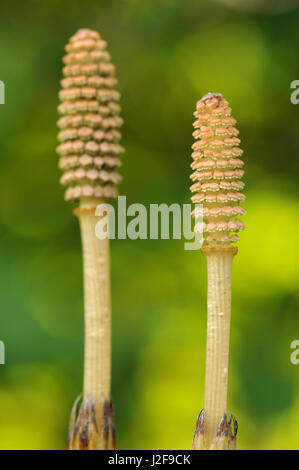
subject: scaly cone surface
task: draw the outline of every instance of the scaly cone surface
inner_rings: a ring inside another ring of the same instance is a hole
[[[191,176],[192,183],[191,190],[194,194],[191,199],[195,203],[202,204],[202,208],[198,207],[193,211],[193,215],[203,217],[203,222],[196,224],[195,230],[203,233],[204,245],[210,245],[229,244],[240,239],[236,233],[245,228],[243,222],[236,217],[245,214],[245,210],[239,205],[245,198],[241,191],[245,187],[242,179],[244,172],[243,167],[244,163],[240,158],[243,152],[239,147],[240,141],[238,137],[239,131],[235,128],[236,121],[231,115],[231,109],[228,103],[221,94],[208,93],[198,103],[194,114],[196,118],[193,135],[196,140],[192,147],[193,151],[192,155],[193,161],[191,167],[194,171]]]
[[[101,38],[97,32],[86,29],[81,29],[73,36],[65,48],[67,53],[63,59],[65,66],[63,70],[62,89],[59,94],[61,103],[58,107],[58,111],[62,116],[57,123],[61,130],[58,136],[60,144],[56,151],[61,155],[59,163],[60,168],[64,172],[60,180],[62,184],[68,187],[65,194],[65,200],[78,200],[82,198],[94,198],[117,197],[118,192],[116,186],[122,179],[116,169],[122,164],[118,156],[124,150],[119,143],[121,135],[118,129],[123,121],[119,115],[121,110],[118,102],[120,95],[114,88],[117,82],[115,75],[115,68],[106,49],[107,44]]]

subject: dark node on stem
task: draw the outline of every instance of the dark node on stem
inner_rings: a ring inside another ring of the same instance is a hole
[[[229,420],[225,412],[218,426],[215,438],[212,443],[209,449],[205,448],[204,435],[204,410],[201,410],[198,416],[196,424],[196,428],[194,434],[192,446],[192,450],[235,450],[236,448],[236,439],[238,428],[238,424],[236,419],[234,415],[230,414]]]
[[[236,450],[236,439],[238,428],[238,423],[234,415],[230,414],[230,418],[228,420],[225,412],[217,429],[216,440],[219,440],[220,444],[224,450]]]
[[[193,438],[192,446],[192,450],[200,450],[202,447],[204,436],[204,410],[202,409],[199,414],[196,422],[196,426]]]
[[[96,413],[94,403],[90,394],[79,404],[81,400],[81,394],[76,400],[72,409],[70,420],[68,440],[68,450],[116,450],[115,439],[114,416],[114,410],[112,400],[109,401],[103,396],[102,404],[100,412],[100,418],[97,423]]]
[[[104,449],[109,450],[115,450],[116,448],[115,431],[115,427],[114,423],[115,421],[114,408],[112,400],[109,401],[104,398],[103,412],[102,417],[103,437],[103,441],[105,446]]]

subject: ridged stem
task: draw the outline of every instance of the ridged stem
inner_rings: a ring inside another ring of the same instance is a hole
[[[103,411],[103,398],[110,401],[111,365],[111,316],[110,283],[109,239],[99,240],[95,234],[95,227],[100,218],[95,216],[95,206],[104,201],[88,199],[80,201],[80,206],[75,212],[79,219],[81,232],[83,256],[84,288],[85,332],[84,365],[84,398],[91,394],[94,404],[97,423],[101,423]]]
[[[233,258],[237,251],[235,247],[228,246],[218,247],[207,247],[201,249],[207,260],[208,283],[207,316],[207,335],[206,358],[205,383],[204,410],[204,447],[208,450],[216,436],[217,429],[226,410],[227,402],[228,373],[231,307],[231,288],[232,266]]]

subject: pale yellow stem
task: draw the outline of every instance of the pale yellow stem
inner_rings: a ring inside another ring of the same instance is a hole
[[[101,423],[103,410],[103,397],[109,401],[110,397],[111,369],[111,316],[110,283],[109,239],[100,240],[96,237],[95,230],[96,223],[100,220],[95,214],[95,207],[103,201],[95,199],[85,199],[80,201],[80,207],[74,211],[79,218],[81,233],[83,256],[84,288],[85,332],[84,369],[84,399],[90,394],[94,403],[97,422]]]
[[[227,402],[228,371],[229,355],[230,328],[231,308],[231,288],[232,262],[237,249],[229,246],[225,247],[205,247],[202,249],[207,261],[208,284],[207,315],[207,336],[206,359],[205,382],[204,411],[204,447],[208,450],[216,436],[217,428],[223,416],[226,412]]]

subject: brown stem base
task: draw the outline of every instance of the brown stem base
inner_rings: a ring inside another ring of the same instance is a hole
[[[231,414],[228,420],[225,412],[218,426],[216,434],[208,449],[205,445],[206,441],[205,437],[204,416],[204,410],[201,410],[198,416],[196,424],[196,428],[194,434],[192,446],[192,450],[236,450],[236,439],[238,428],[238,424],[236,418]]]
[[[95,407],[91,395],[88,395],[82,402],[80,406],[81,394],[76,400],[71,413],[69,429],[68,446],[68,450],[116,450],[114,419],[114,410],[112,400],[108,401],[104,396],[102,397],[101,416],[100,422],[96,418]]]

